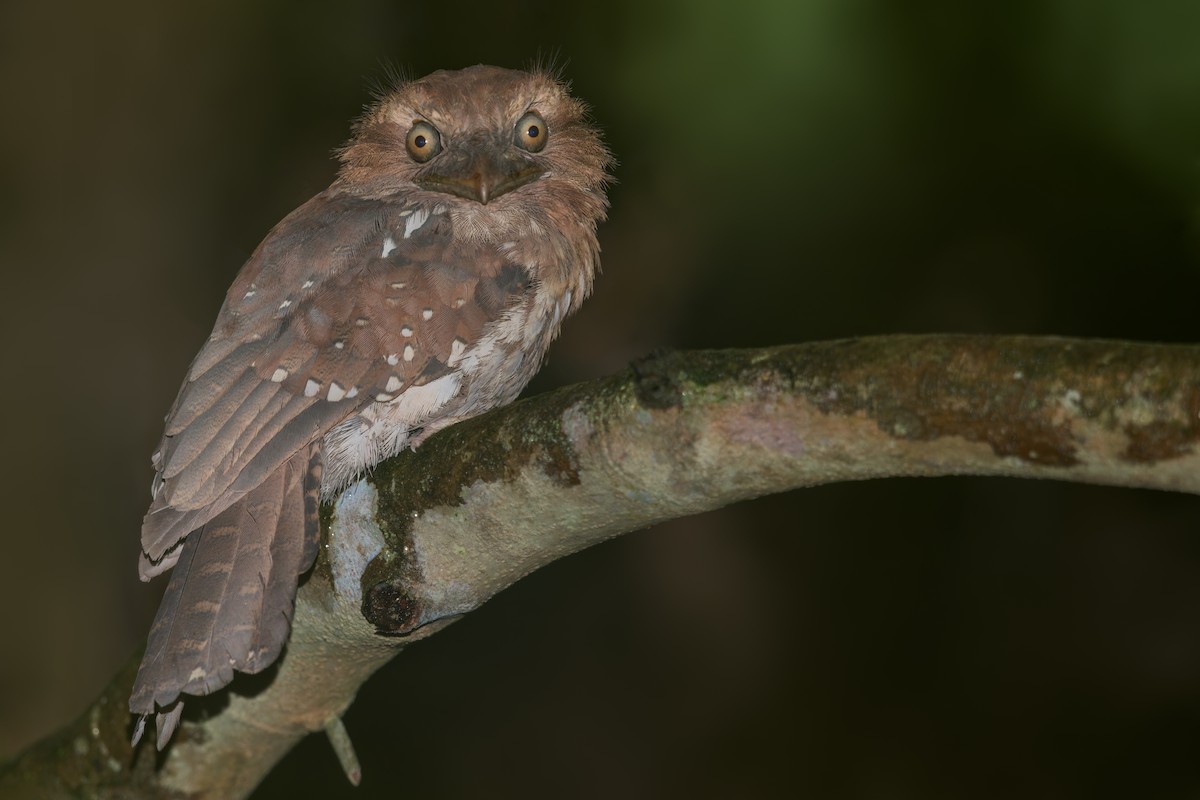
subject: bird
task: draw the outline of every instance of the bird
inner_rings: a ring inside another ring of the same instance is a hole
[[[218,692],[238,673],[258,673],[276,661],[290,634],[298,580],[313,565],[319,546],[319,506],[379,463],[448,426],[514,400],[540,367],[563,322],[589,295],[600,266],[597,227],[606,217],[613,159],[586,107],[555,70],[476,66],[396,82],[367,107],[337,155],[341,164],[330,186],[284,217],[255,249],[229,288],[211,334],[191,363],[153,456],[152,502],[142,525],[139,573],[143,581],[172,570],[131,692],[135,746],[153,716],[161,751],[178,727],[185,697]]]

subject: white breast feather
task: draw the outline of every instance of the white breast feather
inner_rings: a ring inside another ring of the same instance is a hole
[[[420,427],[433,417],[458,393],[462,383],[462,372],[455,371],[421,386],[410,386],[389,402],[371,404],[359,414],[338,425],[327,434],[324,442],[326,468],[322,488],[324,496],[330,496],[353,478],[404,448],[412,429]]]

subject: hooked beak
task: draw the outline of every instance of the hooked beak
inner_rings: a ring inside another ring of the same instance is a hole
[[[416,179],[415,183],[424,189],[451,194],[486,205],[490,201],[534,180],[546,171],[516,150],[508,143],[479,142],[476,146],[467,145],[458,153],[446,152],[431,169]]]

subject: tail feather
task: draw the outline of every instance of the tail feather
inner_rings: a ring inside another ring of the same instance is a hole
[[[136,678],[130,702],[131,712],[144,716],[157,713],[159,749],[166,743],[178,721],[182,694],[204,695],[222,688],[232,680],[234,671],[257,673],[276,661],[289,636],[298,577],[313,564],[319,538],[317,507],[321,468],[320,445],[316,442],[292,457],[257,487],[184,539],[167,589],[149,635],[146,652]]]
[[[301,538],[284,540],[278,536],[271,543],[271,557],[279,575],[294,576],[304,573],[312,566],[319,548],[319,499],[322,469],[322,461],[318,456],[303,464],[294,459],[288,464],[288,487],[284,494],[278,526],[296,533]],[[294,577],[290,580],[279,579],[267,583],[264,599],[264,611],[250,648],[251,660],[242,671],[256,672],[271,664],[288,639],[294,608],[296,585]],[[266,662],[256,664],[253,660],[256,653],[272,654]]]

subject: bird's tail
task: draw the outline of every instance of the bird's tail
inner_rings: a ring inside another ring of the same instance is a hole
[[[289,636],[299,575],[311,568],[318,549],[321,470],[320,442],[316,442],[296,454],[255,489],[186,537],[151,630],[130,700],[130,710],[139,717],[134,730],[134,744],[141,738],[147,716],[156,715],[158,750],[163,748],[177,727],[182,708],[181,694],[204,695],[222,688],[232,680],[234,671],[257,673],[276,661]]]

